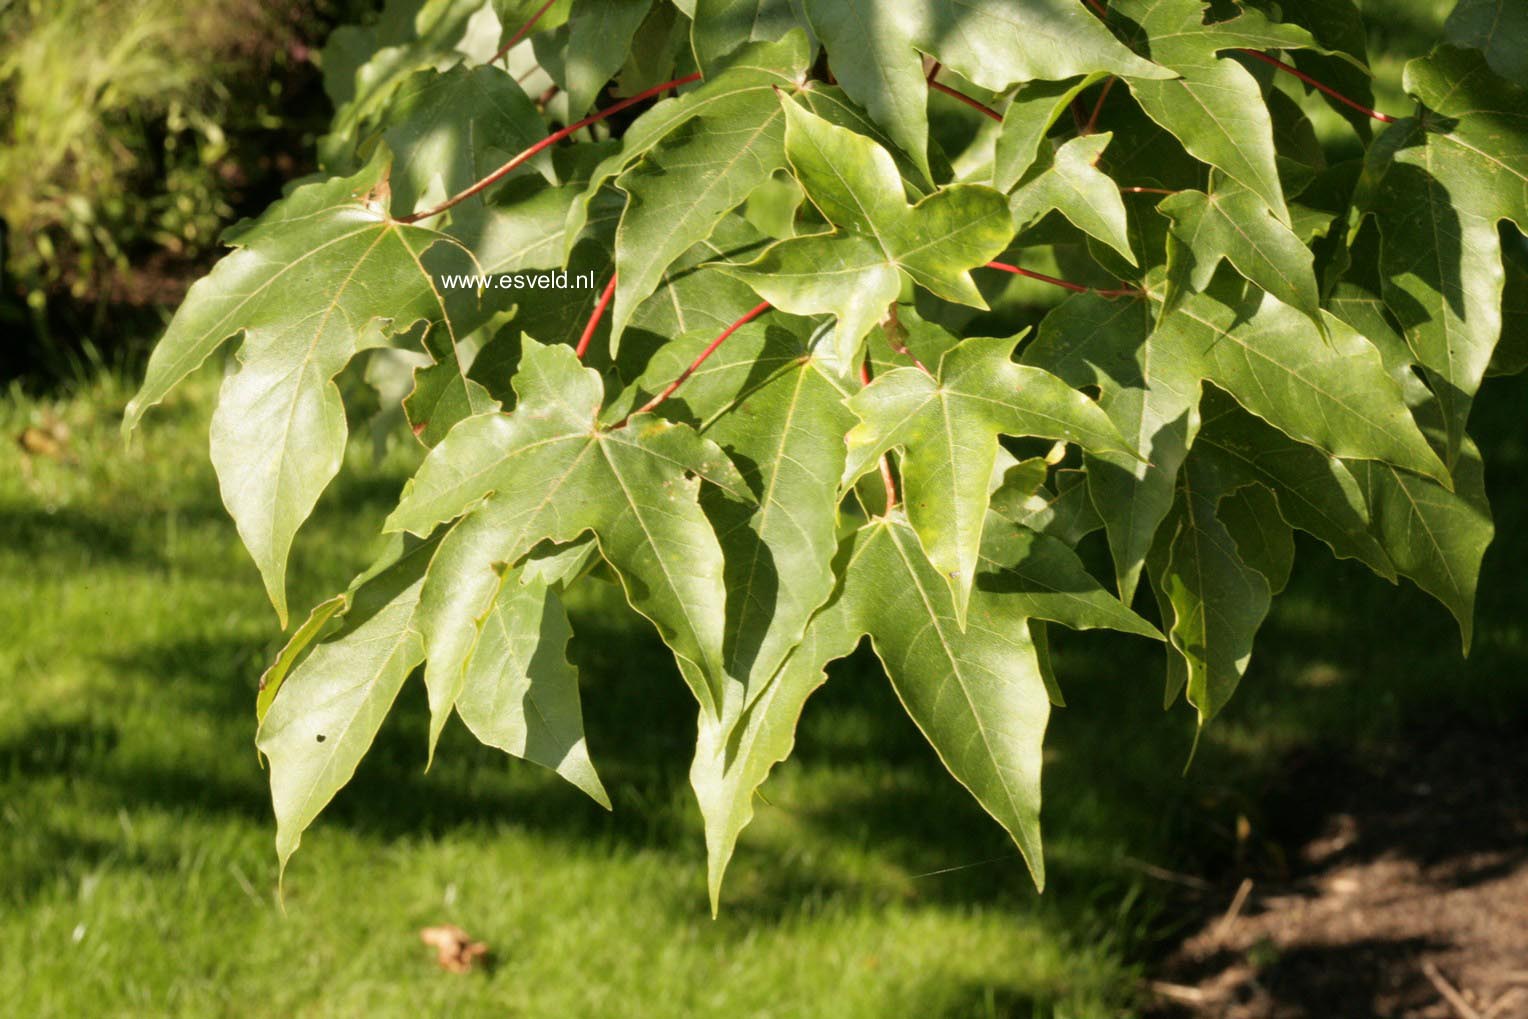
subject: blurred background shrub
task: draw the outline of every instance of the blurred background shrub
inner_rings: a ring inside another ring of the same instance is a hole
[[[312,138],[329,117],[311,58],[311,42],[367,4],[330,0],[0,0],[0,246],[4,283],[0,291],[0,325],[19,340],[0,349],[0,375],[66,371],[80,361],[113,356],[123,336],[154,332],[164,307],[177,303],[187,284],[204,270],[223,224],[266,205],[285,181],[307,169]]]

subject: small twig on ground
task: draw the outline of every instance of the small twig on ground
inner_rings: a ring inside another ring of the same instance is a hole
[[[1215,887],[1211,882],[1195,876],[1177,872],[1125,855],[1120,862],[1153,878],[1193,889],[1202,892],[1212,891]]]
[[[1482,1019],[1482,1017],[1444,976],[1431,961],[1424,961],[1421,967],[1422,973],[1455,1011],[1459,1019]]]
[[[1158,996],[1177,1003],[1192,1006],[1202,1006],[1210,1003],[1221,996],[1197,987],[1153,980],[1146,983],[1147,988]]]
[[[1217,924],[1215,934],[1217,938],[1224,938],[1239,917],[1251,893],[1254,883],[1251,878],[1244,878],[1238,887],[1225,913]]]
[[[1528,990],[1521,987],[1516,987],[1508,990],[1497,998],[1494,1003],[1481,1014],[1481,1019],[1495,1019],[1506,1011],[1507,1007],[1513,1004],[1520,998],[1528,994]]]

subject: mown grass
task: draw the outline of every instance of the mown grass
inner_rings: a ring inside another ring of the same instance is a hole
[[[807,719],[799,761],[784,770],[734,867],[721,919],[707,915],[700,830],[685,779],[694,712],[665,652],[606,589],[576,603],[592,744],[617,806],[609,815],[546,773],[475,745],[458,727],[424,775],[424,709],[417,685],[405,698],[356,781],[306,839],[278,904],[265,781],[251,744],[253,683],[279,634],[221,504],[204,453],[212,379],[203,379],[123,448],[115,431],[125,388],[106,380],[51,402],[12,398],[2,412],[5,435],[62,420],[70,433],[62,458],[25,458],[9,444],[0,461],[0,859],[0,993],[16,1013],[32,1016],[751,1015],[1113,1015],[1127,1003],[1134,981],[1128,958],[1148,916],[1136,885],[1089,829],[1141,823],[1143,853],[1155,845],[1152,804],[1118,814],[1095,793],[1059,788],[1055,894],[1037,898],[1007,840],[945,776],[866,661],[850,662]],[[406,455],[373,466],[360,448],[297,548],[294,605],[316,600],[365,562],[367,548],[406,471]],[[493,970],[464,977],[437,972],[415,930],[454,921],[494,946]],[[1096,767],[1082,760],[1058,776]]]
[[[1510,482],[1526,465],[1521,381],[1499,383],[1481,408],[1503,537],[1489,558],[1475,658],[1462,664],[1450,620],[1415,590],[1389,587],[1303,543],[1301,568],[1264,634],[1241,697],[1207,734],[1187,778],[1179,776],[1192,742],[1189,715],[1160,712],[1160,658],[1146,641],[1063,635],[1059,659],[1071,706],[1055,718],[1046,783],[1050,889],[1037,896],[1005,837],[944,774],[864,654],[843,663],[805,717],[797,757],[778,774],[733,866],[720,919],[707,915],[700,830],[685,779],[694,712],[664,650],[604,587],[575,601],[576,655],[583,670],[591,744],[617,805],[609,815],[545,772],[474,745],[459,726],[450,730],[432,771],[423,773],[425,716],[419,685],[411,687],[356,780],[309,834],[278,901],[265,782],[251,744],[253,683],[279,636],[257,580],[219,503],[203,449],[213,380],[203,377],[124,448],[115,430],[126,387],[107,379],[46,403],[13,395],[0,413],[5,435],[63,420],[71,434],[61,458],[0,454],[0,991],[13,1014],[33,1016],[1014,1016],[1098,1017],[1136,1014],[1142,962],[1180,921],[1138,861],[1212,876],[1263,852],[1261,811],[1289,756],[1316,745],[1378,752],[1418,722],[1464,717],[1496,725],[1528,705],[1520,602],[1524,501]],[[315,601],[357,569],[409,465],[397,451],[377,466],[361,448],[297,546],[293,604]],[[464,977],[438,971],[414,932],[434,922],[456,922],[494,947],[493,967]]]

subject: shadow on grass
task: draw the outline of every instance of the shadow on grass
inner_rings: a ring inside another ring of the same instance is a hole
[[[807,860],[783,858],[779,839],[745,836],[733,869],[726,911],[740,922],[777,920],[801,901],[836,892],[1027,909],[1062,919],[1076,936],[1108,936],[1127,921],[1143,925],[1167,895],[1128,861],[1140,856],[1208,883],[1207,908],[1223,910],[1226,892],[1247,866],[1273,867],[1343,806],[1316,794],[1356,782],[1378,783],[1416,742],[1479,726],[1499,732],[1528,704],[1519,568],[1528,552],[1528,504],[1514,483],[1528,460],[1518,408],[1528,403],[1528,384],[1518,378],[1489,386],[1475,417],[1480,431],[1497,439],[1486,454],[1499,533],[1482,580],[1477,655],[1463,664],[1447,613],[1411,587],[1392,588],[1306,542],[1288,593],[1259,641],[1254,665],[1224,720],[1211,729],[1187,778],[1179,777],[1193,735],[1186,715],[1160,713],[1161,651],[1146,642],[1114,636],[1057,634],[1058,664],[1071,706],[1054,717],[1045,779],[1051,886],[1038,900],[1010,842],[946,773],[903,711],[866,647],[833,668],[829,684],[809,703],[786,784],[770,783],[758,827],[800,831],[825,850]],[[554,777],[475,744],[460,725],[449,727],[431,774],[423,773],[427,710],[420,682],[411,682],[354,779],[318,822],[384,838],[447,838],[455,829],[515,826],[573,846],[605,845],[671,852],[676,861],[703,869],[703,844],[687,784],[696,709],[666,650],[639,620],[587,609],[575,611],[572,653],[582,672],[590,747],[616,805],[609,815]],[[216,769],[116,752],[124,724],[108,714],[34,722],[0,742],[0,778],[67,781],[126,811],[153,808],[176,814],[233,814],[269,826],[267,779],[251,751],[253,682],[270,647],[229,623],[155,643],[109,665],[174,705],[173,721],[212,734],[227,750]],[[11,511],[12,536],[41,548],[39,569],[78,568],[77,558],[161,564],[145,536],[93,512],[46,520]],[[1425,846],[1378,827],[1361,850],[1412,856],[1431,869],[1491,852],[1507,870],[1522,865],[1522,852],[1489,826],[1471,825]],[[373,524],[397,495],[396,478],[341,481],[312,525],[319,536]],[[110,841],[44,832],[46,868],[78,873],[113,851]],[[891,876],[881,887],[823,860],[835,853],[873,853]],[[1133,933],[1124,951],[1155,954],[1172,946],[1166,919]],[[0,879],[6,898],[25,897],[42,872],[24,867]],[[1027,1015],[1032,1002],[993,1000],[991,1014]],[[1313,790],[1301,787],[1300,760],[1318,760]],[[212,497],[185,512],[221,514]],[[1452,881],[1480,881],[1491,875],[1459,869]],[[1366,757],[1376,745],[1396,755]],[[1192,912],[1172,921],[1192,929]]]

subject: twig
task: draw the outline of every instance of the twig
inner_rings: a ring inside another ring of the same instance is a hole
[[[486,189],[543,150],[583,128],[606,118],[639,102],[671,89],[699,80],[702,76],[698,72],[682,78],[660,84],[619,102],[554,132],[517,155],[482,179],[434,207],[399,218],[400,223],[412,223],[438,215]]]
[[[1214,890],[1214,884],[1197,876],[1177,872],[1128,856],[1123,856],[1120,861],[1128,866],[1156,879],[1180,885],[1202,892]]]
[[[1153,980],[1146,983],[1147,988],[1159,996],[1178,1003],[1193,1006],[1202,1006],[1217,999],[1218,995],[1197,987]]]
[[[1388,124],[1395,123],[1397,119],[1366,107],[1343,94],[1292,66],[1259,51],[1248,49],[1238,49],[1241,53],[1267,63],[1295,77],[1310,86],[1377,121]]]
[[[547,0],[544,4],[529,18],[493,56],[487,63],[493,64],[506,57],[510,50],[524,38],[533,28],[537,22],[557,0]]]
[[[1515,987],[1508,990],[1497,998],[1481,1015],[1481,1019],[1494,1019],[1505,1012],[1506,1008],[1528,993],[1523,987]]]
[[[773,307],[767,302],[761,302],[730,325],[710,344],[701,353],[681,374],[656,396],[630,414],[614,427],[624,427],[631,417],[644,413],[650,412],[669,398],[735,331]]]
[[[1423,962],[1421,968],[1423,974],[1455,1011],[1460,1019],[1483,1019],[1480,1015],[1459,992],[1441,973],[1430,960]]]
[[[576,355],[581,361],[613,296],[617,282],[617,274],[613,272],[594,308],[575,349]]]
[[[1251,878],[1244,878],[1238,887],[1225,913],[1217,924],[1215,936],[1219,938],[1225,937],[1240,915],[1251,893],[1254,883]]]
[[[1135,186],[1125,186],[1118,189],[1123,193],[1150,194],[1167,196],[1171,196],[1180,193],[1170,189],[1153,187]]]

